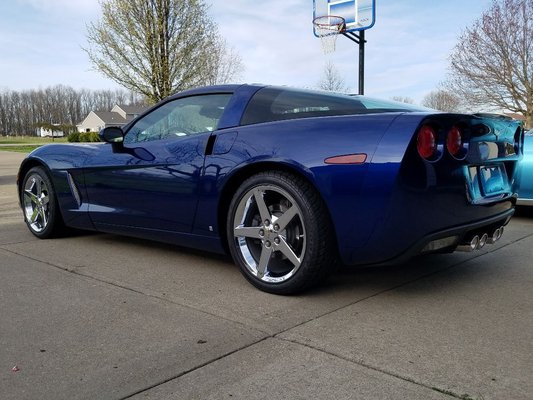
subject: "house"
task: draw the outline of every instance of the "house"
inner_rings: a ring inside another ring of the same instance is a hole
[[[116,105],[112,108],[111,112],[115,112],[119,114],[129,122],[130,121],[144,112],[144,111],[148,108],[144,106],[126,105]]]
[[[77,127],[78,132],[97,132],[106,127],[111,126],[122,126],[128,123],[147,109],[148,107],[123,105],[115,105],[111,111],[91,111],[88,115]]]
[[[36,135],[39,137],[61,137],[65,136],[64,132],[63,131],[59,129],[59,124],[55,124],[51,126],[43,126],[36,128]],[[54,127],[58,127],[58,129],[54,129]]]

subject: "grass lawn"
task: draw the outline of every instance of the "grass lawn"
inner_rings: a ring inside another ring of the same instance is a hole
[[[52,139],[48,137],[24,136],[0,136],[0,145],[5,144],[34,144],[38,143],[42,144],[53,143],[67,143],[67,137],[57,138]]]
[[[31,145],[11,146],[1,146],[0,144],[0,151],[7,151],[24,153],[28,153],[41,146],[39,145]]]
[[[28,153],[41,146],[45,144],[54,143],[66,143],[68,142],[66,137],[58,138],[53,139],[48,137],[24,136],[0,136],[0,151],[8,151],[24,153]],[[12,146],[17,145],[19,146]]]

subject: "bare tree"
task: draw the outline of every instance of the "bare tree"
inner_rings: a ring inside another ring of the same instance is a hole
[[[415,103],[414,99],[410,98],[411,97],[398,96],[394,96],[391,98],[393,101],[400,102],[409,104],[413,104]]]
[[[224,39],[219,36],[213,42],[214,50],[208,54],[209,60],[209,67],[206,71],[203,84],[210,85],[229,83],[234,80],[241,77],[244,67],[241,57],[233,47],[229,47]]]
[[[102,18],[99,22],[89,25],[87,35],[89,46],[86,50],[95,68],[106,76],[128,89],[144,95],[152,102],[156,102],[174,93],[213,81],[213,68],[218,68],[220,64],[213,64],[214,60],[223,59],[226,64],[236,64],[224,70],[229,74],[214,75],[226,81],[242,66],[241,58],[236,57],[234,52],[227,49],[225,41],[221,38],[216,25],[207,14],[208,7],[203,0],[101,0]]]
[[[115,105],[144,105],[143,99],[134,93],[123,90],[97,90],[93,91],[86,89],[76,90],[71,87],[62,85],[57,85],[43,89],[18,91],[6,90],[0,90],[0,135],[32,135],[38,126],[49,127],[55,124],[60,124],[63,130],[73,128],[87,116],[90,111],[103,110],[109,111]]]
[[[443,89],[432,91],[426,95],[423,99],[421,104],[426,107],[441,111],[448,112],[459,112],[461,105],[461,99],[454,94]]]
[[[324,68],[323,77],[321,81],[319,82],[318,87],[323,90],[337,92],[347,92],[348,88],[347,88],[344,80],[340,74],[335,66],[331,62],[327,62]]]
[[[464,99],[472,107],[490,107],[500,110],[504,109],[525,115],[526,126],[533,126],[533,0],[494,0],[491,7],[470,27],[464,31],[452,53],[450,67],[451,74],[448,85],[451,91]]]

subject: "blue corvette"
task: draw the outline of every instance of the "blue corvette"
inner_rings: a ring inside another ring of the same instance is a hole
[[[35,237],[51,238],[66,227],[122,234],[183,245],[215,252],[229,252],[245,277],[256,287],[279,295],[298,292],[320,282],[339,263],[350,265],[380,264],[403,260],[422,253],[474,250],[498,240],[514,212],[517,165],[522,153],[523,131],[515,122],[482,116],[439,113],[406,105],[367,98],[259,85],[226,85],[189,90],[167,98],[124,127],[110,127],[99,132],[103,143],[78,145],[58,144],[39,147],[22,162],[17,185],[26,224]]]
[[[533,128],[525,133],[524,140],[524,156],[519,165],[520,187],[518,191],[518,205],[522,205],[533,206]]]

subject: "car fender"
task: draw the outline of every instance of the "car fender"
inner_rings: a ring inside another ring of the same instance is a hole
[[[88,215],[88,204],[83,200],[87,199],[83,175],[83,167],[86,161],[94,152],[99,150],[103,144],[49,144],[34,150],[21,164],[19,171],[19,179],[18,183],[20,192],[24,174],[25,175],[30,168],[39,165],[46,169],[52,181],[63,218],[66,224],[74,228],[87,229],[95,229]]]

